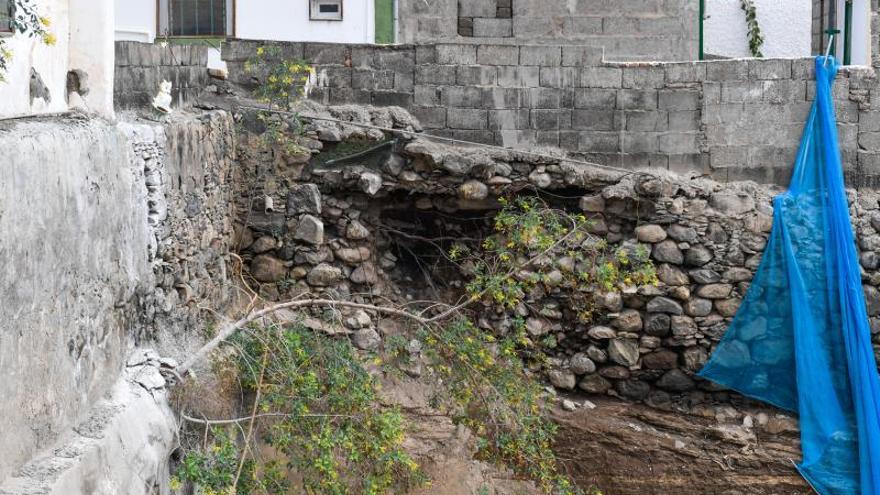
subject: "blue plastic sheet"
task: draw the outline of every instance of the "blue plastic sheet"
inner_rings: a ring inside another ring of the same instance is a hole
[[[841,494],[880,495],[880,381],[872,348],[859,267],[845,191],[831,90],[838,67],[833,58],[816,58],[817,95],[805,127],[788,192],[774,198],[773,227],[757,273],[734,320],[700,375],[751,397],[799,414],[802,444],[802,460],[797,466],[804,478],[822,495]]]

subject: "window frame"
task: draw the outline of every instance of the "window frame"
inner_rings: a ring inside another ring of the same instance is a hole
[[[12,25],[12,20],[15,14],[15,0],[8,0],[8,4],[7,4],[9,16],[9,21],[7,25],[0,24],[0,37],[4,37],[13,36],[14,32]]]
[[[170,12],[171,4],[176,0],[156,0],[156,38],[181,39],[220,39],[233,38],[236,36],[237,12],[237,4],[238,0],[225,0],[226,4],[226,10],[224,22],[224,34],[175,35],[172,31]]]
[[[309,21],[320,21],[341,22],[344,18],[344,0],[309,0]],[[339,6],[339,13],[330,15],[321,13],[316,11],[321,3],[330,3],[335,1]]]

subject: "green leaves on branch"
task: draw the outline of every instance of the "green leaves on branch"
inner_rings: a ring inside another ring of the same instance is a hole
[[[749,49],[753,57],[763,58],[761,50],[764,40],[757,18],[756,9],[753,0],[741,0],[741,7],[745,14],[748,35]]]
[[[56,44],[58,38],[49,30],[51,23],[50,18],[40,15],[35,4],[35,0],[12,0],[11,6],[9,27],[13,33],[23,34],[31,38],[38,38],[45,44],[51,46]],[[12,51],[8,48],[6,39],[0,38],[0,82],[6,82],[5,76],[8,69],[8,65],[13,56]]]

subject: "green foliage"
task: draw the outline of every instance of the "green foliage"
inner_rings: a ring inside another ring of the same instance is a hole
[[[626,286],[657,284],[656,274],[647,249],[640,244],[633,249],[615,248],[588,233],[592,222],[582,214],[572,215],[562,210],[550,208],[537,197],[524,197],[509,201],[502,200],[503,208],[495,217],[493,235],[484,240],[479,250],[472,250],[461,244],[454,244],[448,254],[450,258],[473,267],[473,277],[467,288],[470,298],[508,310],[516,308],[530,292],[540,284],[550,289],[557,287],[567,289],[569,308],[575,311],[582,322],[590,322],[595,312],[594,294],[603,291],[607,292],[621,289]],[[526,270],[526,265],[533,265],[535,269]]]
[[[299,326],[285,327],[252,327],[248,333],[237,337],[234,346],[238,351],[234,365],[245,389],[255,394],[260,391],[255,414],[268,416],[263,420],[262,440],[284,459],[283,465],[277,460],[253,460],[251,485],[269,493],[287,493],[290,488],[283,473],[294,469],[303,485],[295,492],[332,495],[357,494],[373,495],[402,490],[422,482],[424,478],[417,464],[402,448],[404,437],[404,418],[399,410],[381,405],[377,395],[377,381],[364,368],[348,340],[334,340]],[[230,473],[235,473],[238,464],[222,461],[204,462],[205,452],[195,452],[184,460],[179,477],[205,488],[230,490]],[[245,494],[248,488],[240,483],[236,493]]]
[[[190,451],[184,457],[172,482],[173,486],[183,481],[190,482],[200,487],[205,495],[223,495],[236,493],[232,488],[238,468],[241,452],[233,436],[224,429],[217,432],[210,445],[203,449]],[[253,462],[247,461],[244,466],[242,471],[244,483],[240,482],[237,493],[243,494],[251,493],[253,486],[247,482],[253,479]]]
[[[56,35],[49,30],[51,23],[49,18],[40,15],[35,4],[35,0],[12,0],[9,26],[13,33],[23,34],[31,38],[38,38],[45,44],[51,46],[57,42]],[[6,39],[0,38],[0,82],[5,82],[5,76],[9,62],[12,58],[13,54],[6,45]]]
[[[262,103],[273,109],[291,113],[296,102],[305,95],[309,80],[315,74],[315,69],[305,61],[281,59],[282,54],[279,46],[258,47],[255,56],[245,62],[245,71],[256,77],[260,82],[254,91],[254,95]],[[310,152],[300,145],[295,137],[302,134],[302,122],[295,114],[290,118],[284,118],[279,114],[268,111],[259,111],[256,117],[265,125],[265,130],[261,136],[261,141],[266,149],[277,149],[287,156]]]
[[[745,14],[748,32],[749,47],[751,55],[759,58],[763,57],[761,50],[764,40],[757,18],[756,9],[752,0],[741,0],[741,7]]]

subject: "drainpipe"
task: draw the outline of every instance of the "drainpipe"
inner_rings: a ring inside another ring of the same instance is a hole
[[[698,60],[704,60],[704,31],[705,9],[705,0],[700,0],[699,3],[699,51]]]
[[[850,65],[851,63],[852,28],[852,18],[853,4],[852,0],[846,0],[845,4],[844,21],[844,42],[843,65]]]
[[[824,33],[830,36],[834,35],[834,38],[830,38],[830,49],[829,53],[836,56],[836,40],[837,36],[840,32],[840,30],[836,28],[837,24],[837,0],[831,0],[827,3],[829,4],[828,13],[828,26]]]

